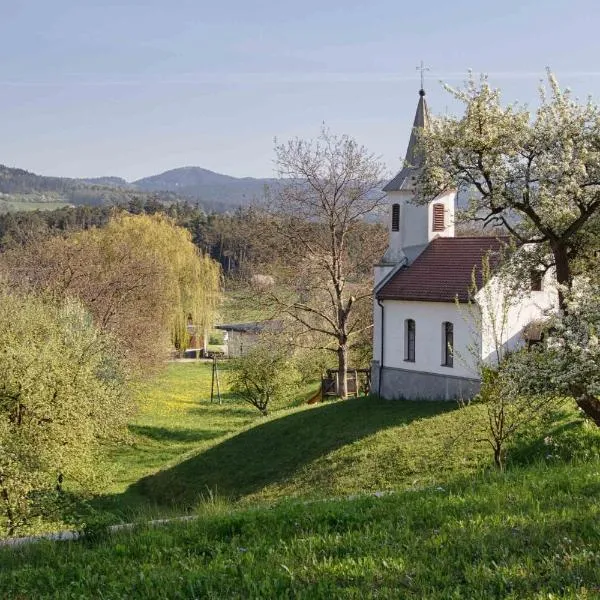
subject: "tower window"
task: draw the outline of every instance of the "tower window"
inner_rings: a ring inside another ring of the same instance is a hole
[[[393,204],[392,207],[392,231],[399,231],[400,211],[400,205],[398,204]]]
[[[453,323],[449,322],[443,322],[442,325],[442,366],[453,367],[453,353],[454,349],[453,330]]]
[[[433,205],[433,216],[432,231],[437,232],[444,231],[445,227],[445,209],[444,204],[438,203]]]
[[[411,362],[415,362],[415,338],[416,332],[415,321],[412,319],[406,319],[405,322],[405,361]]]

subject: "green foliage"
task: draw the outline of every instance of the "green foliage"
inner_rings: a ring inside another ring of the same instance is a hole
[[[280,405],[290,401],[298,391],[300,376],[288,352],[283,349],[275,348],[271,345],[259,342],[248,350],[241,356],[231,361],[230,383],[231,390],[246,402],[254,406],[264,415],[268,414],[269,405],[273,403]]]
[[[116,214],[103,228],[92,228],[61,237],[39,240],[4,253],[1,264],[12,284],[23,289],[43,290],[60,300],[69,297],[78,297],[90,312],[100,327],[115,334],[128,354],[130,362],[145,368],[162,364],[166,356],[170,343],[185,350],[189,341],[188,325],[192,324],[202,332],[212,326],[220,292],[220,270],[218,264],[206,255],[201,254],[191,240],[190,234],[164,215],[133,215]]]
[[[294,356],[294,363],[303,383],[309,383],[320,379],[322,375],[328,368],[332,369],[337,367],[337,362],[335,354],[328,350],[310,349],[299,349]]]
[[[0,594],[7,598],[71,598],[94,597],[142,599],[231,598],[287,598],[328,599],[345,598],[477,599],[504,598],[509,600],[558,598],[592,600],[600,586],[600,529],[597,522],[597,463],[573,467],[536,467],[390,495],[331,500],[306,504],[287,502],[271,508],[257,507],[243,511],[224,508],[221,513],[201,515],[198,520],[157,528],[142,527],[106,537],[95,542],[44,543],[18,550],[0,550]]]
[[[481,367],[481,389],[476,399],[484,403],[487,418],[483,430],[472,431],[471,435],[478,435],[490,445],[493,451],[495,464],[500,469],[504,469],[508,444],[516,434],[536,421],[543,421],[557,403],[556,395],[539,393],[531,384],[531,377],[542,376],[541,365],[547,365],[544,353],[536,349],[519,351],[506,354],[499,365],[493,367],[485,365]]]
[[[50,500],[42,492],[51,490],[64,480],[83,482],[94,478],[95,455],[99,440],[113,438],[121,431],[129,415],[130,404],[124,387],[125,371],[112,339],[98,330],[87,312],[76,301],[67,301],[61,305],[43,302],[31,296],[21,296],[0,290],[0,494],[3,526],[11,534],[24,523],[30,510],[37,500]]]

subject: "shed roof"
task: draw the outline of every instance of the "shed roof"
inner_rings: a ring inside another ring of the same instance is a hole
[[[481,237],[439,237],[434,239],[416,259],[412,265],[398,271],[377,293],[377,299],[383,299],[441,302],[453,302],[457,299],[464,303],[468,301],[474,270],[478,289],[482,286],[482,259],[489,254],[492,266],[499,264],[502,249],[507,247],[507,238]]]
[[[238,323],[218,324],[213,327],[220,330],[244,333],[260,333],[266,330],[276,330],[281,328],[283,322],[276,320],[265,320],[267,321],[262,321]]]

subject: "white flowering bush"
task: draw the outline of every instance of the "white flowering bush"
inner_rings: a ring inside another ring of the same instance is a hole
[[[588,279],[581,278],[565,296],[567,311],[554,319],[545,346],[548,367],[547,379],[542,379],[540,383],[555,391],[574,397],[578,405],[596,424],[600,426],[600,352],[600,285]],[[541,378],[536,373],[536,380]]]

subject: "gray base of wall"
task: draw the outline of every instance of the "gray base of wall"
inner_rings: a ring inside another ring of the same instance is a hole
[[[384,399],[430,400],[452,400],[469,399],[478,393],[480,386],[480,381],[476,379],[437,374],[387,367],[381,369],[377,361],[372,361],[372,376],[371,389],[374,394],[380,394]]]

